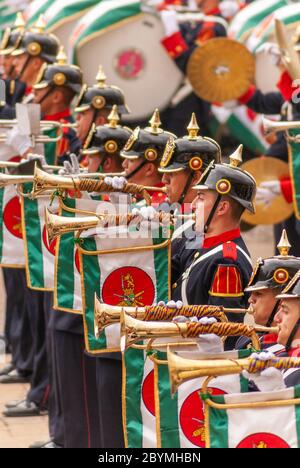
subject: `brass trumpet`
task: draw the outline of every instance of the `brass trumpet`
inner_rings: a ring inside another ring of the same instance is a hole
[[[58,176],[47,173],[37,167],[36,166],[32,196],[34,197],[46,190],[54,189],[70,190],[105,193],[120,192],[120,189],[115,189],[111,186],[105,183],[104,180],[94,180],[87,178],[82,178],[77,176],[73,177]],[[166,193],[166,188],[149,187],[128,183],[127,183],[121,192],[137,196],[139,195],[143,197],[149,206],[151,203],[151,198],[148,192],[159,191]],[[103,173],[102,177],[106,177],[108,175]]]
[[[85,231],[90,229],[101,228],[109,226],[125,226],[129,224],[133,221],[140,222],[144,220],[138,215],[134,215],[130,213],[121,215],[115,214],[97,214],[84,217],[79,217],[73,218],[61,216],[53,214],[48,210],[45,211],[45,224],[50,242],[55,239],[55,238],[68,233],[78,231]],[[168,213],[158,212],[153,221],[168,225],[173,222],[174,216]]]
[[[148,339],[153,340],[161,338],[181,337],[182,338],[196,338],[202,334],[215,334],[221,337],[236,336],[245,336],[251,338],[254,349],[260,349],[260,343],[256,333],[274,333],[278,332],[278,328],[270,328],[258,326],[252,326],[236,323],[216,323],[209,325],[202,325],[201,323],[189,322],[185,323],[161,322],[147,322],[138,320],[128,315],[122,309],[120,318],[121,330],[121,351],[123,352],[128,348],[139,341]]]
[[[172,352],[168,349],[167,353],[169,373],[172,393],[173,394],[177,391],[178,387],[185,382],[192,379],[204,377],[214,377],[235,374],[240,374],[244,369],[251,373],[259,372],[271,367],[281,370],[300,367],[300,358],[276,358],[264,362],[251,358],[232,360],[234,359],[221,359],[195,360],[183,358]]]
[[[284,132],[294,129],[299,129],[300,131],[300,121],[288,122],[276,122],[271,120],[264,117],[263,120],[263,127],[265,135],[268,135],[273,133]]]
[[[10,185],[15,185],[22,184],[30,182],[32,183],[34,178],[32,175],[23,175],[21,176],[15,175],[1,174],[0,172],[0,188],[2,188],[6,187]]]
[[[167,307],[156,306],[136,307],[126,307],[112,306],[101,302],[95,293],[94,305],[95,329],[95,335],[97,339],[103,330],[107,327],[116,323],[120,323],[120,319],[122,310],[128,315],[136,319],[147,321],[171,321],[175,316],[196,317],[214,317],[222,321],[227,321],[226,313],[239,313],[243,314],[247,313],[247,309],[233,309],[203,305],[204,306],[184,306],[180,309],[171,309]]]
[[[57,121],[53,121],[41,120],[40,123],[40,127],[44,130],[51,130],[55,128],[72,128],[74,129],[78,128],[78,124],[74,123],[67,123]],[[5,128],[10,129],[19,125],[17,124],[19,123],[17,119],[0,119],[0,128]]]

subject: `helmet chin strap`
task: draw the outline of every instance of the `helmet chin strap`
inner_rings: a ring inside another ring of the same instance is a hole
[[[143,160],[139,166],[138,166],[131,172],[126,176],[126,178],[128,181],[142,169],[148,161],[144,160]]]
[[[28,55],[26,60],[18,76],[17,75],[17,79],[21,80],[22,76],[24,73],[31,60],[32,56],[30,55]]]
[[[222,195],[218,194],[217,198],[211,211],[208,218],[206,223],[204,227],[204,233],[205,235],[208,231],[210,225],[215,214],[219,204],[222,198]]]
[[[300,326],[300,319],[298,319],[287,341],[286,348],[288,352],[291,348],[293,341],[298,330]]]
[[[188,177],[187,181],[179,199],[178,202],[181,206],[184,202],[184,200],[192,182],[194,175],[194,174],[195,173],[191,172]]]
[[[48,90],[42,98],[37,102],[36,103],[41,105],[44,100],[54,91],[54,88],[50,86],[49,85],[49,89]]]
[[[280,302],[280,300],[278,300],[275,304],[275,305],[270,315],[266,325],[267,327],[271,327],[272,324],[274,320],[274,318],[279,308]]]

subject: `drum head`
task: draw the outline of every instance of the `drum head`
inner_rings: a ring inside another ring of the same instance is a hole
[[[245,211],[242,219],[247,223],[253,225],[264,225],[277,224],[283,222],[291,216],[293,212],[293,205],[286,202],[285,198],[281,194],[273,199],[270,205],[259,204],[255,203],[255,215]],[[279,180],[285,177],[289,177],[289,169],[288,164],[276,158],[268,157],[260,157],[248,161],[241,166],[242,169],[250,173],[255,179],[258,187],[262,182]]]
[[[140,14],[127,19],[94,34],[76,48],[77,63],[83,71],[84,79],[89,85],[94,84],[99,65],[102,64],[107,78],[107,83],[118,86],[123,90],[126,97],[126,101],[131,111],[130,115],[125,117],[127,121],[133,121],[142,120],[151,115],[156,107],[161,110],[167,107],[183,79],[183,75],[164,49],[160,42],[164,36],[164,32],[161,20],[150,14]]]

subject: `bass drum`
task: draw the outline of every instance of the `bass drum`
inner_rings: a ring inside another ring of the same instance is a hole
[[[89,84],[93,84],[100,64],[102,64],[106,75],[108,84],[113,84],[120,87],[124,91],[126,101],[132,113],[126,116],[126,122],[143,120],[149,117],[155,108],[162,110],[167,107],[183,80],[183,75],[164,49],[160,42],[164,35],[164,30],[160,19],[152,15],[143,13],[129,18],[103,30],[96,32],[76,47],[76,53],[77,63],[83,71],[85,81]]]

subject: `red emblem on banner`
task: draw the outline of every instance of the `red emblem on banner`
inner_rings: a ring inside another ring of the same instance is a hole
[[[79,256],[79,252],[76,246],[75,257],[74,256],[75,264],[77,270],[80,275],[81,272],[80,263]]]
[[[49,244],[46,228],[44,225],[42,236],[43,242],[47,250],[48,250],[54,257],[56,253],[57,239],[55,239]]]
[[[10,158],[9,161],[10,162],[18,162],[18,164],[21,160],[21,156],[14,156]]]
[[[269,433],[265,433],[256,433],[250,435],[244,439],[238,444],[237,448],[290,448],[289,444],[279,437],[273,434]]]
[[[205,449],[205,438],[204,415],[203,404],[200,398],[199,393],[201,391],[201,387],[188,396],[182,405],[179,416],[180,425],[183,432],[187,439],[194,445]],[[215,395],[223,395],[226,393],[220,389],[214,388],[209,388],[208,390],[210,394]]]
[[[117,56],[116,61],[116,70],[121,77],[125,79],[134,79],[138,77],[143,70],[145,65],[144,60],[142,53],[135,49],[130,49],[123,51]]]
[[[3,216],[3,220],[6,227],[9,232],[15,237],[22,239],[23,237],[22,229],[21,214],[21,206],[20,202],[19,197],[16,196],[10,200],[7,204],[4,209]]]
[[[154,386],[154,370],[152,370],[147,376],[144,381],[143,383],[142,390],[142,399],[145,406],[150,413],[154,416],[155,416],[155,407]]]
[[[111,305],[124,306],[143,306],[150,305],[154,302],[155,296],[155,289],[151,277],[141,269],[136,267],[127,266],[118,269],[111,273],[106,279],[103,285],[102,292],[102,296],[103,302]]]

